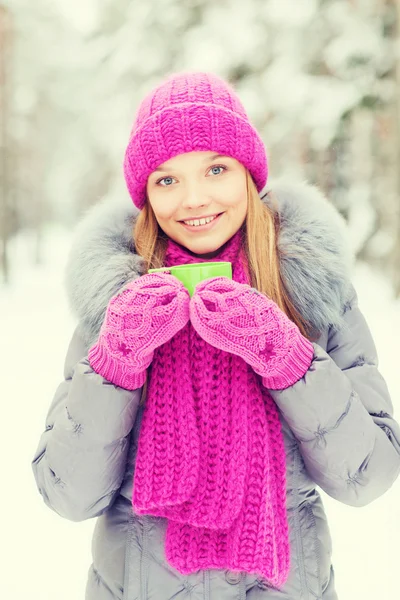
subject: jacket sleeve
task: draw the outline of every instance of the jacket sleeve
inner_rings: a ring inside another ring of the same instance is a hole
[[[64,379],[57,388],[46,417],[45,428],[31,464],[38,489],[45,503],[60,516],[73,521],[81,521],[101,515],[113,502],[117,496],[124,476],[129,445],[129,435],[134,425],[141,394],[141,389],[131,391],[115,386],[93,371],[87,359],[87,352],[77,328],[69,345],[64,367]]]
[[[307,469],[316,484],[332,497],[350,506],[365,506],[385,493],[393,484],[400,472],[400,427],[393,417],[393,407],[386,383],[378,369],[377,351],[368,325],[358,306],[358,298],[355,289],[351,285],[351,297],[343,309],[344,327],[337,331],[330,330],[326,353],[320,345],[314,343],[314,357],[310,367],[301,380],[285,390],[269,390],[297,440]]]

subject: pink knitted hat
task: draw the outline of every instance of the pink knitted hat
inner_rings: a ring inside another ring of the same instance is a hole
[[[262,139],[251,123],[240,100],[232,87],[217,75],[211,73],[195,72],[184,72],[170,75],[164,82],[145,97],[138,109],[124,158],[124,173],[128,189],[134,203],[141,210],[146,202],[146,186],[149,175],[160,165],[177,155],[193,151],[213,151],[235,158],[248,169],[259,192],[264,187],[267,180],[268,170],[266,152]]]

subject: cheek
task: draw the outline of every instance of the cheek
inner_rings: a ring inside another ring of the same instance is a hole
[[[151,206],[156,217],[157,221],[163,221],[167,220],[174,214],[175,208],[174,200],[169,194],[169,198],[166,198],[162,191],[157,188],[148,184],[147,187],[147,199]]]
[[[230,209],[233,212],[241,214],[247,212],[247,198],[246,189],[244,192],[236,189],[232,191],[232,192],[221,204],[225,205],[226,209]]]
[[[247,188],[246,179],[239,175],[236,177],[232,177],[225,189],[221,190],[220,199],[220,204],[228,209],[241,213],[246,211],[247,205]]]
[[[175,212],[175,208],[172,202],[168,199],[163,198],[157,199],[153,197],[151,203],[154,213],[158,221],[165,221],[169,219],[173,216]]]
[[[171,218],[172,216],[172,214],[170,210],[166,210],[164,206],[163,209],[155,211],[156,216],[158,220],[165,221]]]

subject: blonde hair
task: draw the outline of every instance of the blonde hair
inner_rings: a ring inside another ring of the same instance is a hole
[[[250,280],[250,285],[273,300],[281,309],[298,327],[301,333],[311,341],[315,341],[318,337],[312,330],[311,326],[300,314],[293,305],[281,276],[279,254],[277,243],[280,225],[279,213],[275,204],[274,210],[263,202],[260,197],[250,174],[247,170],[247,192],[248,204],[246,218],[242,226],[244,234],[244,250],[248,261]],[[136,251],[144,260],[146,270],[163,267],[168,238],[159,226],[150,203],[147,201],[137,218],[133,230],[133,235]],[[147,385],[144,385],[141,403],[144,401]]]

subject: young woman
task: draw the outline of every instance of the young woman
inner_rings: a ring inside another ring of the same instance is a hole
[[[267,186],[267,161],[264,146],[232,87],[214,74],[194,72],[170,75],[141,102],[125,155],[124,174],[133,203],[105,201],[89,211],[78,227],[67,265],[65,286],[78,322],[65,361],[65,378],[55,393],[32,465],[37,486],[47,505],[63,517],[75,521],[97,517],[86,594],[87,600],[258,599],[337,599],[331,558],[331,538],[317,486],[339,501],[352,506],[365,506],[389,490],[400,471],[400,432],[385,381],[379,371],[376,348],[350,279],[352,259],[343,218],[318,190],[308,184]],[[171,272],[148,273],[149,269],[205,261],[230,261],[233,276],[203,279],[192,296]]]

